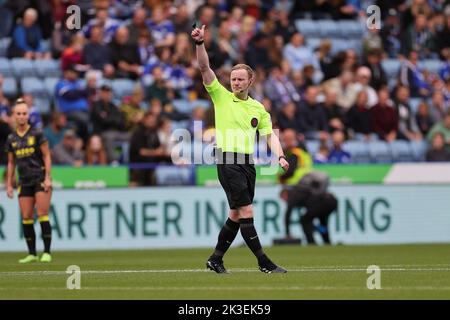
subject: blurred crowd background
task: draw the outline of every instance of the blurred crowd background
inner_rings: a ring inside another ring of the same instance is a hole
[[[194,24],[207,26],[205,41],[211,66],[222,84],[229,87],[230,68],[237,63],[248,63],[257,73],[250,95],[261,102],[272,116],[273,126],[291,138],[311,156],[315,163],[390,163],[400,161],[450,161],[450,3],[443,0],[327,0],[159,0],[33,0],[0,0],[0,146],[14,127],[10,108],[16,98],[23,96],[30,108],[30,123],[43,129],[50,143],[54,164],[78,166],[86,165],[171,163],[170,153],[175,143],[169,137],[178,128],[188,129],[207,145],[214,135],[214,110],[203,86],[196,62],[195,47],[189,35]],[[81,9],[81,30],[67,28],[67,8],[74,3]],[[370,4],[380,7],[380,28],[367,28],[367,8]],[[131,181],[139,186],[155,183],[131,172]],[[7,156],[1,148],[0,165],[5,163]]]

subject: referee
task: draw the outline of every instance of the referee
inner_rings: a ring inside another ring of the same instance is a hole
[[[230,209],[228,219],[218,235],[218,241],[214,252],[207,261],[206,266],[217,273],[228,273],[223,264],[223,257],[238,233],[239,229],[247,245],[257,258],[260,271],[267,273],[284,273],[288,271],[273,263],[264,252],[260,243],[254,224],[252,203],[254,195],[256,173],[253,162],[254,143],[257,130],[261,136],[267,136],[268,144],[278,157],[282,169],[287,170],[289,165],[284,156],[278,137],[272,133],[272,126],[270,116],[261,103],[248,96],[248,90],[254,80],[254,72],[248,65],[242,64],[235,65],[231,70],[230,80],[232,93],[220,84],[209,65],[209,59],[204,44],[205,24],[201,29],[194,26],[191,35],[196,45],[197,58],[204,85],[214,104],[217,150],[216,154],[217,168],[219,180],[226,194]]]

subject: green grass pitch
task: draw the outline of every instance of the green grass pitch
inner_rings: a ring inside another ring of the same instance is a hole
[[[76,252],[54,252],[52,264],[37,263],[29,265],[20,265],[16,262],[24,253],[0,253],[0,299],[211,299],[450,299],[450,244],[437,244],[432,245],[397,245],[310,247],[290,246],[266,248],[266,252],[275,262],[289,269],[288,274],[264,274],[258,271],[255,258],[247,248],[231,248],[225,258],[225,265],[232,273],[228,275],[218,275],[205,269],[205,260],[210,255],[211,249],[90,251]],[[69,275],[65,272],[68,265],[78,265],[81,269],[81,290],[69,290],[65,287]],[[369,275],[366,268],[370,265],[378,265],[381,269],[381,290],[369,290],[366,285]]]

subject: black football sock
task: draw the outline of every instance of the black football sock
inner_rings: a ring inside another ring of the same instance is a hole
[[[221,260],[224,255],[231,245],[235,238],[239,230],[239,223],[235,222],[228,218],[226,222],[222,228],[218,236],[218,241],[214,252],[210,258],[214,260]]]
[[[34,229],[34,220],[32,219],[24,219],[22,222],[24,238],[25,238],[27,245],[29,254],[32,255],[36,255],[36,245],[35,243],[36,237]]]
[[[42,216],[38,219],[40,223],[41,227],[43,243],[44,243],[44,252],[46,253],[50,253],[51,241],[51,226],[50,224],[48,215],[44,216]]]
[[[264,254],[256,230],[254,226],[254,219],[252,218],[244,218],[239,220],[240,222],[240,228],[242,236],[244,239],[247,245],[252,251],[253,253],[258,259],[265,255]]]

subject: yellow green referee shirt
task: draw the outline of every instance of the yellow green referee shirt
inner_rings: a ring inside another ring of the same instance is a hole
[[[260,135],[267,135],[272,133],[272,125],[270,115],[261,103],[248,96],[247,100],[241,100],[228,90],[215,78],[210,85],[204,85],[213,102],[215,110],[215,116],[216,138],[217,148],[221,148],[223,152],[232,152],[250,154],[254,154],[254,148],[256,131],[258,130]]]

